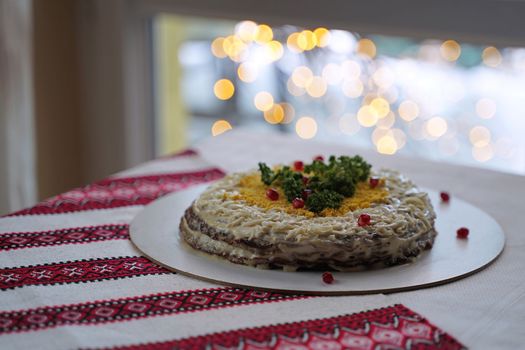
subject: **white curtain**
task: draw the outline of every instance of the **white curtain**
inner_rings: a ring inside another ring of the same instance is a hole
[[[0,0],[0,215],[28,206],[35,202],[36,198],[34,135],[32,69],[32,0]]]

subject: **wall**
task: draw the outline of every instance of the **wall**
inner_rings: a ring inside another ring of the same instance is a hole
[[[81,126],[80,128],[81,114],[79,88],[79,71],[76,23],[76,2],[69,0],[47,0],[45,1],[33,1],[34,59],[34,89],[38,186],[40,199],[46,198],[82,184],[83,180]]]

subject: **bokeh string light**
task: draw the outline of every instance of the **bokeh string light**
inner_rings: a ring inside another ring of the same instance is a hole
[[[486,98],[482,98],[477,101],[476,106],[477,107],[475,107],[477,115],[481,118],[485,119],[489,119],[493,118],[496,112],[496,104],[492,99]]]
[[[490,130],[483,126],[476,126],[471,129],[469,133],[469,139],[473,146],[479,148],[484,147],[490,144],[491,139],[491,135]]]
[[[224,38],[222,37],[216,37],[218,38],[214,39],[211,45],[211,50],[213,55],[218,58],[224,58],[228,56],[224,49],[223,50]]]
[[[401,102],[398,108],[398,112],[401,118],[408,122],[409,122],[417,118],[419,114],[419,109],[418,105],[414,102],[410,100],[406,100],[402,102]]]
[[[426,122],[426,131],[431,138],[438,138],[442,136],[446,133],[448,126],[447,122],[444,118],[437,116],[430,119]]]
[[[257,93],[254,98],[254,103],[255,107],[260,111],[264,111],[262,112],[268,111],[272,108],[274,104],[274,100],[272,95],[268,92],[264,91]]]
[[[258,27],[256,23],[252,21],[248,20],[240,22],[235,26],[235,34],[242,40],[247,43],[254,41],[256,39],[258,32]]]
[[[498,49],[494,47],[490,46],[490,47],[485,48],[482,53],[482,59],[484,64],[490,67],[494,68],[500,65],[502,61],[502,57]]]
[[[390,110],[390,106],[388,102],[384,98],[378,97],[373,99],[370,103],[370,107],[373,112],[377,117],[379,119],[386,117],[389,114]]]
[[[306,51],[308,51],[314,49],[317,45],[317,38],[315,34],[312,31],[308,30],[302,30],[304,31],[300,32],[297,38],[297,44],[301,50]]]
[[[259,68],[254,64],[250,62],[243,62],[238,66],[237,70],[238,78],[244,82],[249,83],[254,82],[257,78],[259,74]]]
[[[213,136],[217,136],[227,131],[232,129],[232,127],[230,123],[228,121],[224,120],[218,120],[214,122],[211,129],[211,132]]]
[[[376,113],[373,108],[372,108],[368,105],[363,105],[358,111],[357,115],[357,119],[360,125],[367,128],[374,126],[377,122],[378,121],[378,117]]]
[[[214,83],[213,92],[218,100],[238,103],[232,97],[238,93],[239,83],[244,83],[243,89],[251,86],[255,91],[243,93],[253,97],[252,105],[269,127],[294,131],[301,139],[312,139],[328,130],[348,140],[367,140],[380,154],[391,155],[408,148],[414,150],[413,144],[424,141],[426,148],[433,147],[445,157],[468,153],[475,162],[487,162],[497,157],[508,159],[515,156],[516,145],[510,137],[496,137],[488,125],[476,125],[482,122],[488,123],[501,114],[491,89],[482,90],[474,99],[463,80],[451,74],[445,77],[440,70],[451,72],[474,56],[472,46],[460,44],[452,39],[442,41],[430,40],[422,41],[412,55],[423,63],[403,58],[394,59],[381,55],[383,48],[375,36],[361,37],[349,32],[321,27],[317,28],[272,27],[247,20],[237,23],[232,33],[226,33],[210,42],[211,55],[222,62],[230,62],[235,68],[233,77],[227,75]],[[477,50],[477,60],[486,71],[502,66],[504,57],[501,51],[492,45]],[[232,128],[228,121],[220,119],[212,125],[212,134],[217,135]],[[267,85],[268,74],[278,74],[281,87]],[[432,72],[423,66],[424,61],[439,65]],[[451,112],[449,105],[457,104],[465,113]],[[430,75],[424,79],[419,73],[423,71]],[[521,63],[517,62],[525,68],[525,52]]]
[[[325,28],[321,27],[317,28],[313,31],[313,32],[316,38],[316,45],[320,48],[327,47],[330,43],[331,38],[331,34],[329,30]]]
[[[357,46],[357,53],[367,58],[372,59],[376,56],[377,49],[375,44],[371,39],[367,38],[363,38],[358,41]]]
[[[287,47],[291,52],[296,53],[300,53],[304,51],[304,50],[300,47],[298,42],[300,33],[295,32],[293,33],[292,33],[288,36],[286,44],[287,44]]]
[[[255,33],[255,41],[260,44],[264,44],[269,42],[272,41],[273,37],[273,31],[271,27],[265,24],[261,24],[259,25],[258,25],[256,30]]]
[[[461,54],[461,47],[457,41],[453,40],[447,40],[442,43],[440,47],[440,52],[442,57],[446,60],[452,62],[457,61]]]
[[[314,98],[318,98],[324,96],[327,90],[327,84],[325,80],[321,77],[317,76],[314,76],[306,87],[306,91],[308,95]]]
[[[300,117],[297,121],[295,126],[296,132],[299,137],[303,139],[310,139],[314,137],[317,133],[318,126],[316,121],[314,118],[307,116],[303,116],[305,117]]]
[[[264,119],[270,124],[277,124],[281,123],[284,119],[285,115],[285,112],[283,108],[280,104],[273,104],[268,110],[264,111]]]
[[[292,74],[291,78],[294,84],[299,87],[303,88],[307,88],[312,82],[314,77],[312,72],[311,69],[305,66],[300,66],[296,68],[295,68]]]
[[[214,88],[214,93],[217,98],[221,100],[228,100],[234,95],[235,89],[234,85],[230,80],[226,79],[220,79],[215,83]]]
[[[295,117],[295,111],[294,107],[290,104],[285,102],[279,104],[283,110],[284,116],[281,122],[281,124],[291,124]]]

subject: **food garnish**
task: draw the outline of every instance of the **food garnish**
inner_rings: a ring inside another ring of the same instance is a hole
[[[367,226],[371,223],[371,219],[370,215],[366,214],[361,214],[358,219],[358,226]]]
[[[461,239],[464,239],[468,237],[469,233],[469,229],[465,227],[462,227],[457,230],[457,237]]]
[[[269,188],[266,192],[266,194],[267,198],[273,201],[275,201],[279,199],[279,194],[275,189],[271,188]]]
[[[296,199],[301,198],[306,201],[304,206],[310,211],[318,213],[327,208],[338,209],[345,198],[353,196],[358,182],[369,180],[371,188],[379,186],[379,179],[369,179],[371,165],[358,155],[353,157],[343,156],[337,157],[331,156],[326,163],[321,156],[316,157],[312,163],[306,165],[298,161],[294,162],[294,167],[284,166],[278,169],[272,169],[264,163],[259,163],[259,168],[261,175],[261,181],[266,185],[280,187],[290,204]]]
[[[328,272],[324,272],[322,275],[322,279],[324,283],[328,284],[332,284],[334,282],[334,278],[332,274],[333,273]]]

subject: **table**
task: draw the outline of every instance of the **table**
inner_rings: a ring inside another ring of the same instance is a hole
[[[409,337],[413,346],[429,335],[440,337],[440,348],[460,348],[464,346],[475,349],[518,349],[525,343],[525,253],[525,234],[522,228],[522,214],[525,210],[525,178],[491,171],[394,156],[382,156],[370,151],[333,144],[323,144],[275,134],[260,134],[241,130],[229,132],[196,145],[194,150],[156,160],[122,172],[94,184],[70,191],[0,220],[0,348],[95,348],[122,347],[138,349],[167,348],[200,348],[212,344],[228,347],[259,347],[336,349],[342,345],[366,348],[372,341],[406,345]],[[393,167],[411,177],[421,186],[447,191],[480,207],[489,213],[502,225],[507,237],[506,248],[498,260],[481,272],[456,282],[437,287],[395,294],[339,297],[311,297],[246,290],[215,285],[169,272],[143,258],[128,239],[127,224],[146,204],[164,194],[221,177],[224,172],[243,170],[254,166],[258,160],[273,163],[307,159],[319,154],[350,154],[359,153],[376,166]]]

